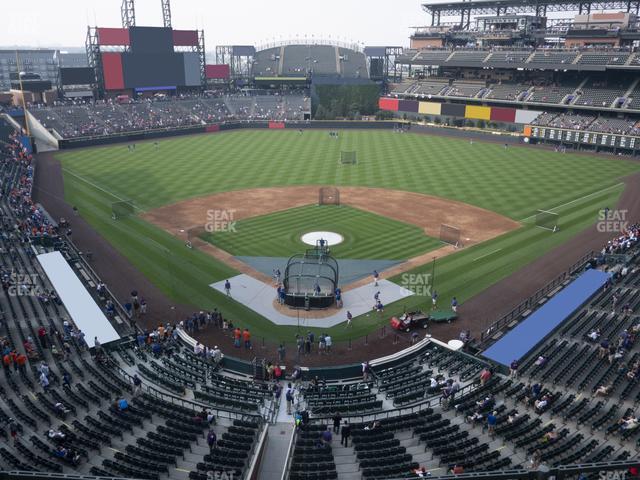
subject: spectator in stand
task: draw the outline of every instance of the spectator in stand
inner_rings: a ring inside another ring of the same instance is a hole
[[[487,423],[488,433],[491,437],[495,435],[495,429],[497,422],[497,411],[494,411],[487,415]]]
[[[546,357],[545,357],[541,355],[541,356],[538,357],[534,363],[535,366],[542,368],[546,363]]]
[[[207,436],[207,443],[209,447],[209,451],[211,455],[216,448],[217,444],[217,438],[216,434],[213,429],[209,429]]]
[[[485,385],[491,378],[492,377],[492,373],[490,369],[486,367],[481,371],[480,376],[480,381],[481,385]]]
[[[322,448],[325,448],[329,449],[331,446],[332,438],[332,434],[327,425],[327,428],[321,433],[318,446]]]
[[[341,430],[341,443],[344,447],[348,447],[348,442],[351,435],[351,426],[347,420],[345,420]]]
[[[600,385],[594,392],[594,396],[601,396],[605,397],[609,395],[613,387],[613,385]]]
[[[333,429],[334,433],[339,433],[340,429],[340,423],[342,419],[342,418],[339,412],[336,412],[332,418],[333,424]]]
[[[510,365],[510,376],[513,378],[517,378],[518,364],[517,360],[513,360]]]
[[[245,328],[242,333],[242,337],[244,342],[244,345],[245,349],[252,349],[251,342],[251,336],[250,332],[248,328]]]

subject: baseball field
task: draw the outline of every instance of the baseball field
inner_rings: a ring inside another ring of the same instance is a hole
[[[272,341],[290,340],[297,328],[276,326],[244,306],[214,291],[209,285],[239,273],[238,262],[226,261],[236,256],[289,256],[304,248],[298,237],[308,230],[329,230],[342,234],[346,241],[335,249],[338,258],[399,260],[406,267],[391,271],[386,278],[411,288],[407,283],[433,270],[431,256],[436,256],[435,287],[445,305],[454,295],[462,302],[568,240],[596,221],[598,210],[615,204],[623,189],[622,178],[640,170],[639,164],[620,158],[558,153],[528,146],[505,147],[501,144],[418,134],[400,134],[389,131],[342,131],[336,140],[325,131],[277,131],[239,131],[140,143],[133,152],[121,145],[57,153],[63,167],[65,198],[95,229],[175,302],[201,309],[217,307],[237,325],[250,327],[255,337],[262,336]],[[384,317],[364,315],[355,319],[351,330],[339,325],[328,330],[336,341],[365,335],[404,309],[423,306],[430,300],[420,294],[386,306]],[[184,243],[191,230],[211,219],[211,210],[228,212],[223,220],[233,222],[233,227],[197,235],[204,248],[187,248]],[[444,247],[437,234],[442,220],[461,227],[463,248]],[[344,192],[344,206],[315,206],[319,186],[335,186]],[[554,233],[534,226],[537,209],[559,213],[559,231]],[[113,206],[121,201],[133,206],[132,214],[113,220]],[[340,151],[357,151],[358,162],[354,165],[341,165]]]

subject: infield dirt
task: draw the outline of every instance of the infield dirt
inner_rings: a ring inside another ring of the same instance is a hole
[[[441,224],[447,224],[459,228],[461,240],[464,246],[470,246],[496,237],[519,227],[519,223],[499,214],[464,203],[412,192],[377,188],[357,187],[340,187],[340,202],[346,205],[420,227],[429,237],[438,238]],[[320,185],[271,188],[261,188],[233,191],[189,199],[148,211],[141,215],[143,219],[186,241],[189,230],[203,228],[207,220],[207,211],[234,211],[234,221],[249,218],[297,207],[318,203]],[[202,240],[191,238],[193,246],[211,255],[235,269],[270,284],[271,278],[257,271],[226,252]],[[452,245],[446,245],[438,249],[409,259],[386,271],[383,276],[390,277],[422,265],[436,258],[443,257],[457,251]],[[362,285],[366,278],[343,287],[345,291]]]

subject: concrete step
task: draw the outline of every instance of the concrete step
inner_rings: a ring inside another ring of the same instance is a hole
[[[421,452],[416,454],[412,454],[413,458],[413,460],[421,465],[423,465],[429,462],[433,462],[433,458],[430,452]]]
[[[409,439],[413,437],[413,431],[411,430],[406,430],[398,432],[395,433],[395,437],[400,440],[402,440]]]
[[[334,458],[340,456],[350,456],[354,457],[355,453],[353,446],[347,447],[332,445],[332,449],[334,457]]]
[[[169,473],[168,478],[170,478],[173,480],[186,480],[189,478],[189,474],[191,470],[188,470],[184,468],[179,467],[177,468],[169,468]]]
[[[413,447],[419,444],[419,439],[420,438],[417,437],[413,438],[409,438],[402,440],[400,440],[400,445],[409,448],[409,447]]]
[[[362,476],[361,472],[348,472],[342,473],[338,472],[338,480],[361,480]]]
[[[337,464],[336,462],[336,471],[340,473],[354,473],[358,471],[360,466],[356,463],[351,462],[353,463],[345,464]]]
[[[344,455],[336,456],[334,453],[334,463],[337,465],[344,465],[353,464],[356,460],[354,456],[352,455]]]

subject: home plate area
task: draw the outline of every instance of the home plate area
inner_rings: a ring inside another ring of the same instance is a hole
[[[300,324],[307,327],[331,327],[346,321],[346,311],[350,311],[354,317],[367,313],[374,314],[373,309],[375,292],[380,292],[380,299],[383,304],[389,304],[407,297],[413,295],[413,292],[387,280],[380,280],[377,287],[372,282],[368,284],[343,293],[343,308],[334,310],[335,314],[318,318],[308,318],[306,311],[300,309]],[[228,279],[231,286],[230,293],[231,297],[277,325],[285,325],[294,326],[298,324],[298,317],[292,308],[292,316],[286,315],[278,311],[274,305],[277,294],[275,287],[245,274],[241,274]],[[226,295],[224,280],[209,285],[214,289]]]

